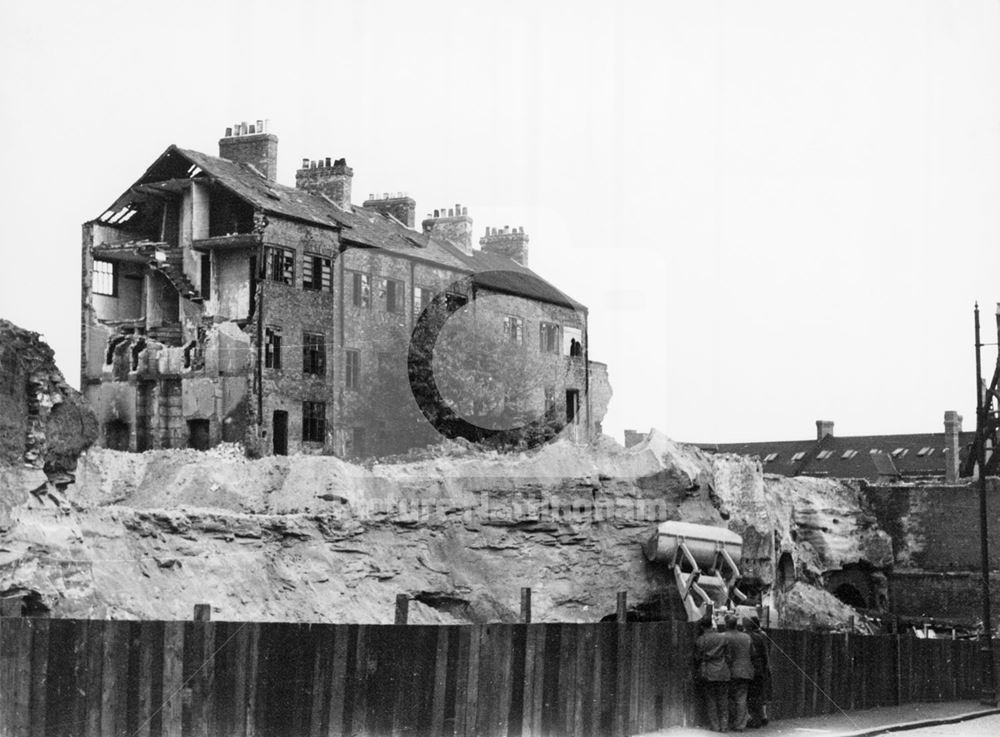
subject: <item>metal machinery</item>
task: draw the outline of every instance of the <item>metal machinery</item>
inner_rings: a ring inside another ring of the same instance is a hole
[[[717,609],[730,609],[747,598],[737,587],[740,576],[739,565],[742,552],[742,537],[724,528],[676,521],[668,521],[660,524],[643,547],[647,559],[652,562],[666,563],[672,566],[678,591],[690,621],[697,621]]]

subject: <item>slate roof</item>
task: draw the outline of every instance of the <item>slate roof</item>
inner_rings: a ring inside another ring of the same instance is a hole
[[[891,474],[893,469],[903,480],[944,476],[946,455],[944,432],[938,433],[858,436],[838,436],[828,435],[821,439],[723,444],[698,444],[703,450],[761,457],[765,472],[791,476],[827,476],[837,478],[857,478],[874,480]],[[972,431],[959,433],[960,456],[963,461],[976,434]]]
[[[348,210],[342,209],[324,197],[268,180],[246,165],[171,145],[133,186],[122,195],[110,209],[117,209],[127,203],[137,185],[150,185],[171,177],[186,178],[188,165],[194,164],[202,170],[195,178],[205,178],[222,186],[254,207],[268,213],[338,230],[341,238],[349,246],[380,249],[400,256],[425,262],[471,276],[473,283],[478,287],[555,304],[586,312],[586,308],[527,268],[505,257],[476,250],[470,256],[452,243],[407,228],[397,221],[376,211],[353,206]]]

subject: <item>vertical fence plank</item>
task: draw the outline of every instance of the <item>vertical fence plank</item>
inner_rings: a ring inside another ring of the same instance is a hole
[[[85,721],[83,734],[89,737],[102,737],[101,725],[102,717],[102,693],[101,689],[105,633],[110,628],[109,623],[99,620],[91,620],[86,623],[87,633],[87,647],[85,655],[86,669],[85,673],[86,681],[81,687],[86,694]]]
[[[47,701],[47,666],[49,643],[49,620],[45,618],[32,619],[32,632],[30,678],[30,734],[34,737],[40,737],[45,734],[45,728]]]
[[[440,735],[444,733],[444,729],[446,702],[446,696],[448,681],[449,649],[449,628],[442,626],[436,628],[434,664],[434,684],[430,717],[430,735]]]
[[[183,668],[184,640],[184,629],[183,622],[165,622],[164,631],[162,693],[162,709],[161,713],[162,737],[182,737]]]
[[[331,628],[332,639],[332,658],[328,704],[327,729],[327,737],[341,737],[345,734],[343,723],[347,691],[346,684],[348,670],[350,625],[336,625]]]
[[[452,735],[462,735],[467,734],[466,729],[469,656],[472,628],[464,626],[458,628],[458,645],[456,667],[456,687],[454,729]]]
[[[534,641],[533,656],[534,660],[531,689],[531,710],[528,716],[529,731],[525,734],[536,736],[542,734],[542,718],[545,702],[544,698],[545,678],[545,657],[546,633],[550,628],[540,625],[531,628]]]
[[[14,713],[13,734],[19,737],[28,737],[30,730],[30,703],[31,687],[30,668],[32,660],[32,619],[16,618],[12,620],[17,622],[14,660],[13,667],[13,689],[0,695],[0,699],[10,699],[14,706]]]

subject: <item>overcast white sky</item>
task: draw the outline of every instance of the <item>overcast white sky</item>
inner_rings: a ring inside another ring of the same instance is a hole
[[[835,420],[837,434],[941,431],[943,411],[956,408],[973,427],[972,302],[984,303],[986,334],[992,342],[994,305],[1000,298],[1000,1],[968,0],[541,2],[186,2],[132,2],[5,2],[0,11],[0,161],[5,169],[0,226],[0,315],[45,335],[71,383],[78,382],[80,223],[98,215],[171,143],[217,155],[217,140],[232,121],[268,118],[279,137],[279,180],[291,184],[301,157],[345,157],[355,170],[355,202],[374,192],[405,190],[418,201],[418,218],[435,207],[466,204],[479,236],[486,226],[523,225],[531,237],[531,267],[590,308],[591,357],[608,363],[615,394],[605,429],[620,439],[623,428],[658,427],[681,441],[725,441],[810,438],[816,418]]]

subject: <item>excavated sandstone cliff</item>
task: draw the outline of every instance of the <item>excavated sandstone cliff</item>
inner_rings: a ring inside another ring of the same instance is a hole
[[[51,351],[37,337],[0,322],[0,361],[3,367],[3,426],[0,462],[0,599],[23,601],[24,612],[66,617],[188,618],[195,603],[210,603],[217,619],[390,622],[397,593],[410,595],[412,622],[514,621],[521,587],[532,587],[535,621],[595,621],[614,611],[616,591],[627,591],[639,617],[684,617],[668,568],[647,562],[640,547],[659,521],[673,519],[732,528],[743,536],[746,586],[776,605],[782,624],[844,626],[852,612],[818,587],[824,572],[862,561],[874,567],[891,563],[891,547],[855,487],[834,481],[764,477],[758,461],[738,456],[711,456],[652,431],[643,443],[627,450],[609,440],[585,447],[562,440],[528,453],[505,455],[448,444],[406,462],[354,465],[332,457],[298,456],[248,460],[236,445],[207,451],[177,450],[135,454],[95,449],[76,455],[94,439],[93,417],[51,363]]]

